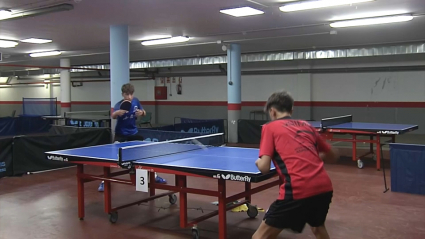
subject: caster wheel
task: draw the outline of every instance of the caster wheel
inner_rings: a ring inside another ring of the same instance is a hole
[[[170,195],[169,198],[169,203],[173,205],[177,202],[177,197],[174,193],[173,195]]]
[[[258,214],[258,208],[256,206],[248,205],[248,209],[247,213],[250,218],[255,218]]]
[[[363,161],[359,159],[357,161],[357,165],[359,169],[362,169],[364,166]]]
[[[195,239],[199,239],[199,232],[197,228],[192,228],[192,238]]]
[[[109,215],[109,221],[112,223],[116,223],[118,219],[118,213],[116,212],[111,212]]]
[[[84,218],[79,218],[80,221],[84,220]]]

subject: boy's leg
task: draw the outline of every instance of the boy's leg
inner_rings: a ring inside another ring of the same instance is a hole
[[[279,235],[282,230],[282,229],[275,228],[270,226],[265,223],[265,221],[262,221],[262,222],[257,230],[252,237],[252,239],[275,239]]]
[[[270,206],[264,217],[263,221],[257,230],[254,234],[252,238],[255,239],[272,239],[276,238],[283,229],[289,229],[296,233],[301,233],[303,230],[306,222],[305,218],[304,207],[304,200],[295,200],[287,201],[281,200],[277,200],[270,205]]]
[[[114,142],[123,142],[127,141],[127,140],[126,136],[117,135],[117,133],[114,138]],[[103,192],[104,190],[104,181],[102,181],[99,186],[98,189],[99,192]]]
[[[333,194],[332,192],[328,192],[330,193],[325,193],[311,198],[308,203],[309,205],[308,218],[307,222],[311,227],[313,233],[317,239],[328,239],[330,238],[325,225],[326,218],[329,210],[329,206],[331,202]]]
[[[325,226],[323,225],[324,226],[315,227],[311,227],[313,233],[316,237],[318,239],[330,239],[330,238],[327,231]]]
[[[144,139],[144,138],[141,134],[137,133],[136,134],[129,137],[128,141],[134,141],[138,140],[143,141]],[[155,179],[156,183],[165,183],[163,184],[167,183],[166,180],[158,176],[156,172],[155,175]]]

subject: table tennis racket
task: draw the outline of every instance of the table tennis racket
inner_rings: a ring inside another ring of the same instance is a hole
[[[131,109],[131,101],[130,101],[125,100],[121,102],[120,106],[120,110],[130,111]]]

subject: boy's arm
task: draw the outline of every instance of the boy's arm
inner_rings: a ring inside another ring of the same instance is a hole
[[[320,158],[325,162],[334,162],[339,158],[337,150],[333,147],[317,132],[316,131],[317,146]]]
[[[113,119],[117,119],[119,115],[120,116],[123,115],[124,111],[122,109],[121,111],[119,107],[120,103],[119,105],[120,102],[119,102],[114,106],[113,113],[112,112],[111,116]]]
[[[268,131],[267,125],[263,125],[261,138],[259,158],[255,162],[257,167],[263,175],[269,172],[271,167],[272,155],[274,155],[275,150],[274,149],[274,143],[273,134],[274,133],[269,130]]]

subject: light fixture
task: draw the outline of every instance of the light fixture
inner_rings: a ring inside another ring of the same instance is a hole
[[[297,11],[314,9],[330,7],[336,6],[347,5],[351,4],[369,2],[374,1],[376,0],[316,0],[312,1],[307,1],[303,2],[286,4],[286,5],[280,7],[280,10],[284,12],[290,12]]]
[[[46,39],[30,38],[26,39],[20,41],[22,42],[28,43],[41,44],[48,43],[52,42],[52,40]]]
[[[0,77],[0,84],[6,84],[8,80],[8,77]]]
[[[15,41],[5,40],[0,40],[0,48],[11,48],[17,46],[19,43]]]
[[[154,40],[144,41],[140,44],[147,46],[154,45],[166,44],[177,43],[186,42],[190,40],[190,38],[189,37],[177,36],[179,37],[174,37],[163,39]]]
[[[59,55],[63,52],[59,51],[51,51],[47,52],[41,52],[31,53],[30,56],[33,57],[39,57],[52,56]]]
[[[220,10],[220,12],[226,14],[236,17],[240,17],[256,15],[264,14],[264,12],[260,10],[255,9],[250,7],[242,7],[238,8],[234,8],[230,9]]]
[[[358,19],[342,21],[335,22],[330,24],[331,27],[336,28],[350,27],[371,25],[384,24],[400,22],[404,22],[409,21],[413,19],[413,16],[407,15],[400,15],[398,16],[390,16],[380,17],[370,18]]]
[[[150,35],[152,36],[148,36],[141,39],[141,41],[145,41],[150,40],[159,39],[170,38],[173,36],[171,35]]]
[[[2,19],[6,19],[11,17],[12,13],[10,10],[6,9],[0,9],[0,20]]]

